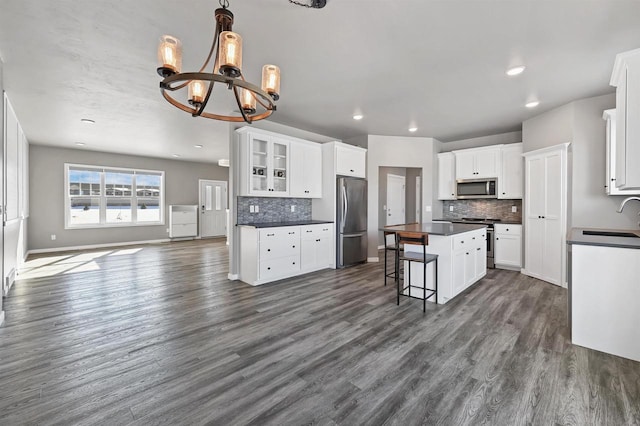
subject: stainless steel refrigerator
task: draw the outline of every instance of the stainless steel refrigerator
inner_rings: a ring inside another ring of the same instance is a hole
[[[336,266],[340,268],[360,263],[366,262],[367,258],[367,180],[357,178],[339,177],[337,181],[337,216],[336,227],[337,257]]]

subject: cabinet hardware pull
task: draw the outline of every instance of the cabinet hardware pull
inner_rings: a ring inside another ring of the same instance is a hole
[[[477,238],[473,237],[471,238],[474,240]]]
[[[461,243],[464,243],[464,241],[461,241]]]
[[[482,248],[477,248],[477,251],[480,251],[481,249]]]
[[[297,246],[293,245],[292,248],[295,248]]]
[[[466,254],[467,255],[469,255],[468,251]]]
[[[496,240],[499,240],[498,236],[497,238],[496,236]]]
[[[288,234],[293,235],[291,234],[295,234],[295,232],[289,232]]]
[[[502,195],[505,195],[507,193],[503,192]]]
[[[269,267],[266,269],[271,270],[271,268]]]
[[[267,249],[267,252],[270,252],[271,250],[272,249]]]
[[[350,169],[350,172],[354,172],[354,169]]]
[[[506,228],[507,233],[509,230],[509,228]]]
[[[273,236],[276,234],[267,234],[267,236]]]
[[[291,263],[294,265],[297,263],[295,262]]]

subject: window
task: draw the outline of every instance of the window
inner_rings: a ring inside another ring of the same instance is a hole
[[[65,222],[66,228],[88,228],[118,226],[159,225],[164,224],[163,200],[164,196],[164,171],[155,171],[65,164]]]

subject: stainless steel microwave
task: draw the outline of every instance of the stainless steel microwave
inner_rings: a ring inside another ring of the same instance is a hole
[[[469,199],[492,198],[497,198],[497,178],[488,178],[486,179],[457,179],[457,199]]]

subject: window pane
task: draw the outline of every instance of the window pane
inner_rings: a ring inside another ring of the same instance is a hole
[[[89,170],[69,169],[69,195],[100,196],[100,176],[102,174],[98,171]]]
[[[125,172],[105,172],[105,190],[107,196],[124,196],[129,197],[132,195],[133,179],[133,174]]]
[[[160,175],[146,174],[136,174],[136,192],[138,197],[159,197],[161,188],[161,180],[162,180]]]
[[[75,197],[70,199],[69,224],[72,225],[76,225],[99,224],[100,220],[100,198],[87,198]]]
[[[106,202],[106,223],[130,223],[132,219],[131,199],[123,198],[109,198]]]
[[[160,212],[159,199],[147,198],[138,198],[137,203],[137,222],[161,222]]]

